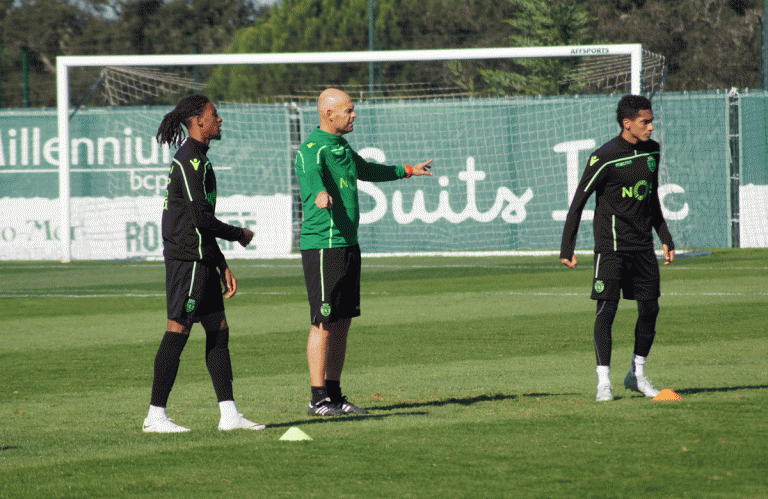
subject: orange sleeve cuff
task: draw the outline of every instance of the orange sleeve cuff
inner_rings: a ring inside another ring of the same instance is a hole
[[[406,177],[404,178],[409,178],[412,176],[413,172],[413,167],[410,165],[404,165],[405,173],[406,171]]]

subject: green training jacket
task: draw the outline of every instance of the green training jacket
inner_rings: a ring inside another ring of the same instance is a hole
[[[388,166],[366,161],[354,151],[343,137],[324,132],[318,126],[300,147],[297,154],[296,167],[301,194],[304,217],[301,230],[300,245],[301,250],[318,249],[353,246],[358,244],[359,206],[357,180],[376,182],[396,180],[406,176],[404,165]],[[328,192],[333,201],[331,210],[317,208],[315,201],[317,195],[323,191]]]

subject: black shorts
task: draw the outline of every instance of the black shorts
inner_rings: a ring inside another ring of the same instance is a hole
[[[627,300],[656,300],[660,295],[660,277],[658,261],[655,253],[652,249],[648,251],[595,253],[595,270],[591,295],[592,300],[606,300],[619,301],[621,293]]]
[[[199,322],[200,318],[213,313],[222,312],[224,308],[221,279],[217,266],[198,261],[182,261],[165,259],[166,277],[167,315],[169,319],[181,322],[190,319],[194,322]]]
[[[338,320],[356,317],[360,316],[360,291],[361,257],[359,245],[349,247],[322,249],[302,250],[302,261],[310,308],[311,324],[330,323]]]

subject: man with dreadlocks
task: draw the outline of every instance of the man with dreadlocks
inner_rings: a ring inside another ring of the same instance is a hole
[[[171,166],[162,218],[162,232],[166,273],[167,327],[155,358],[150,408],[142,429],[149,433],[177,433],[191,430],[174,423],[166,414],[166,405],[179,367],[180,357],[194,322],[200,322],[206,333],[206,363],[221,410],[221,418],[217,429],[225,431],[239,429],[260,430],[266,427],[245,419],[235,405],[232,386],[232,370],[228,346],[229,332],[224,310],[221,283],[226,287],[224,298],[230,298],[237,292],[237,281],[229,268],[216,240],[238,241],[244,248],[254,237],[250,230],[226,224],[214,217],[217,194],[215,174],[206,155],[211,140],[221,140],[221,119],[216,108],[204,95],[192,95],[181,99],[173,111],[166,114],[158,130],[157,141],[178,147]],[[188,130],[188,138],[184,135],[183,124]]]

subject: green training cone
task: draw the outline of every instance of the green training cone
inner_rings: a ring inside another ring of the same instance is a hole
[[[312,440],[312,438],[300,429],[297,427],[290,427],[280,439],[286,441],[293,441]]]

